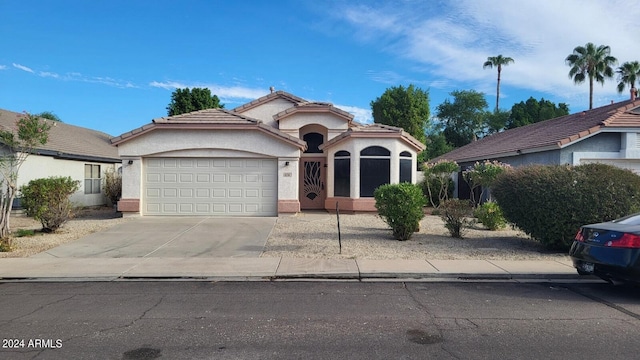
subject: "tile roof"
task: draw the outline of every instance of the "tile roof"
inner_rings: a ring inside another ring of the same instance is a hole
[[[48,155],[63,158],[91,161],[100,161],[117,163],[121,161],[117,149],[110,144],[110,135],[102,132],[69,124],[62,122],[53,122],[47,143],[37,149],[43,155]],[[0,129],[4,130],[15,131],[18,118],[24,114],[9,111],[0,109]]]
[[[488,136],[433,159],[432,162],[444,159],[460,162],[483,160],[506,156],[512,156],[522,153],[529,153],[563,148],[568,145],[607,128],[640,128],[640,100],[629,100],[540,122],[508,130]]]
[[[223,129],[254,128],[291,143],[303,149],[306,149],[306,142],[282,132],[271,126],[262,123],[262,121],[241,115],[225,109],[207,109],[174,116],[153,119],[151,123],[118,136],[111,138],[111,143],[116,145],[148,132],[159,128],[168,129]]]
[[[291,115],[296,113],[303,112],[329,112],[341,117],[350,122],[354,119],[354,115],[336,107],[332,103],[318,102],[303,102],[301,103],[297,103],[293,106],[273,116],[274,120],[278,121]]]
[[[289,93],[279,90],[281,91],[275,91],[269,94],[259,98],[246,104],[242,105],[231,110],[232,112],[241,113],[248,110],[256,107],[265,103],[272,101],[273,99],[280,98],[287,100],[295,104],[307,102],[307,100],[301,98]]]
[[[401,128],[380,124],[372,124],[368,125],[357,125],[350,128],[346,131],[328,141],[320,147],[323,149],[331,147],[349,138],[361,137],[398,137],[404,140],[418,151],[421,151],[425,149],[425,145],[423,144]]]

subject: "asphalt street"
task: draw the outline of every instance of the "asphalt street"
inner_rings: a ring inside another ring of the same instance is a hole
[[[429,282],[377,282],[188,282],[0,283],[0,332],[2,339],[0,358],[13,359],[306,359],[623,359],[637,358],[640,351],[640,289],[617,287],[602,283]]]

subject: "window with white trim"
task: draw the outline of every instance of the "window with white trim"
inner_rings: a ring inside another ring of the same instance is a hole
[[[97,194],[101,193],[101,188],[100,165],[85,164],[85,168],[84,193],[87,194]]]

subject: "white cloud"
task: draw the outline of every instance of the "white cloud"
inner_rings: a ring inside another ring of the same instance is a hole
[[[87,76],[77,72],[70,72],[63,75],[54,72],[46,71],[35,71],[31,68],[20,64],[12,63],[13,67],[32,74],[45,78],[51,78],[66,81],[75,81],[91,83],[101,84],[119,88],[138,88],[135,84],[126,80],[116,79],[109,77]]]
[[[348,112],[354,115],[354,120],[361,123],[365,124],[369,124],[373,123],[373,120],[371,110],[352,106],[342,105],[333,105],[336,107],[343,110]]]
[[[168,81],[162,82],[154,81],[148,84],[149,86],[161,88],[168,90],[171,90],[179,88],[208,88],[211,92],[211,93],[216,95],[225,103],[234,103],[240,100],[246,100],[248,99],[252,100],[263,96],[269,93],[268,90],[257,88],[251,88],[239,86],[224,86],[216,84],[196,83],[186,83],[174,81]]]
[[[14,63],[12,63],[13,67],[14,67],[23,71],[31,73],[34,73],[34,71],[30,68],[23,65],[18,64]]]
[[[56,73],[49,72],[45,72],[41,71],[40,73],[39,71],[39,76],[44,77],[60,78],[58,77],[60,76]]]
[[[530,0],[509,1],[489,0],[458,0],[439,3],[394,2],[394,7],[374,8],[348,4],[349,8],[331,12],[353,27],[356,38],[376,46],[396,56],[406,58],[419,64],[434,83],[456,83],[458,87],[481,89],[495,86],[496,70],[483,70],[482,64],[488,56],[502,55],[514,58],[516,62],[503,69],[502,87],[510,86],[520,89],[529,89],[550,94],[564,100],[586,101],[588,84],[576,86],[568,76],[569,69],[564,60],[575,47],[589,42],[610,46],[612,55],[621,62],[638,60],[637,21],[640,16],[640,6],[630,6],[629,1],[613,0],[590,1],[576,0],[550,1]],[[617,95],[615,78],[606,81],[604,87],[597,85],[594,90],[594,97],[623,100],[628,94]],[[377,81],[388,82],[404,75],[380,72],[368,75]]]
[[[0,65],[0,70],[6,70],[7,68],[7,66],[5,65]]]

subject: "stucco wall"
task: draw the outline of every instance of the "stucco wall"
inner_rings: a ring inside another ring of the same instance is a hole
[[[299,137],[299,130],[307,125],[318,124],[328,129],[327,141],[340,134],[348,129],[348,121],[336,115],[329,113],[320,113],[316,114],[312,113],[301,112],[289,116],[280,120],[279,123],[279,129],[284,132],[293,136]]]
[[[279,140],[270,135],[260,131],[248,129],[242,130],[182,130],[178,131],[164,130],[156,130],[138,137],[119,145],[119,153],[123,160],[123,199],[142,199],[143,168],[142,159],[146,157],[211,157],[278,158],[278,200],[297,200],[298,182],[298,169],[297,162],[301,152],[295,145]],[[289,161],[289,166],[284,166],[285,161]]]
[[[622,141],[621,133],[613,133],[601,133],[588,138],[566,147],[560,150],[560,164],[570,164],[579,165],[581,157],[605,157],[610,158],[611,156],[618,157],[617,153],[620,153]],[[586,154],[577,156],[580,153],[589,153],[589,155]]]
[[[327,197],[334,197],[334,172],[333,163],[335,153],[342,150],[347,151],[351,154],[350,179],[350,190],[351,198],[356,199],[360,199],[360,164],[359,157],[362,150],[371,146],[380,146],[390,150],[390,183],[399,183],[400,175],[400,153],[404,151],[411,153],[412,167],[412,180],[414,184],[417,181],[416,176],[417,166],[416,159],[417,155],[416,151],[401,140],[397,138],[351,138],[341,142],[327,150],[327,162],[331,164],[327,168]]]
[[[496,158],[491,160],[496,160],[510,165],[514,167],[535,164],[548,165],[555,164],[559,164],[560,158],[560,150],[550,150],[537,153],[524,154],[516,156]],[[476,162],[463,162],[459,164],[463,170],[467,167],[473,166]]]
[[[242,114],[249,117],[261,120],[266,124],[278,128],[278,123],[273,119],[273,115],[274,115],[289,108],[294,106],[294,104],[287,100],[278,98],[269,102],[248,110],[244,112],[239,112]]]
[[[53,176],[68,176],[75,180],[80,181],[80,189],[71,196],[71,201],[82,206],[94,206],[106,204],[106,199],[102,193],[98,194],[84,194],[84,164],[100,165],[101,176],[103,180],[106,169],[116,170],[115,165],[109,163],[87,162],[71,160],[57,159],[46,156],[30,155],[23,164],[19,172],[18,182],[18,186],[26,185],[29,181],[40,178],[45,178]]]

